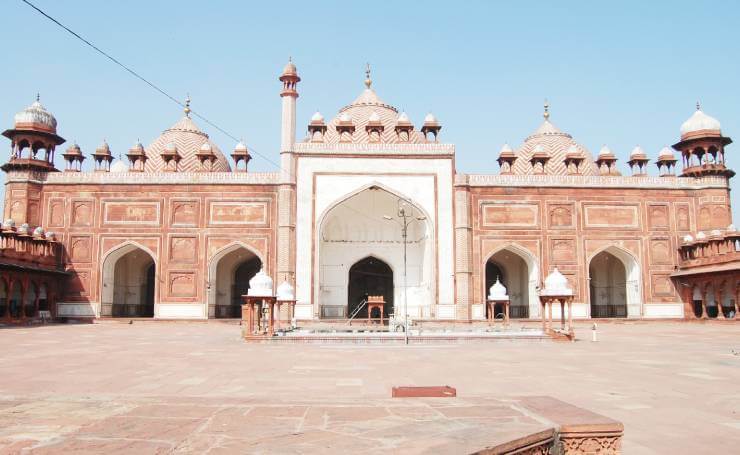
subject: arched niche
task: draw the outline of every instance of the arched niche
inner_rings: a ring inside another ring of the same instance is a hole
[[[209,264],[209,269],[207,289],[208,318],[241,318],[241,296],[248,293],[249,288],[249,281],[263,267],[263,261],[256,251],[245,245],[237,242],[223,248],[214,255]]]
[[[111,251],[104,259],[102,269],[102,284],[100,317],[154,317],[154,311],[156,287],[156,265],[154,257],[150,251],[139,244],[128,242]]]
[[[506,287],[510,300],[510,318],[535,318],[539,316],[539,303],[537,289],[539,282],[539,269],[536,258],[527,249],[515,244],[511,244],[496,250],[489,255],[484,266],[485,274],[485,287],[483,301],[487,298],[490,287],[496,280],[496,268],[501,274],[500,281]],[[504,309],[500,309],[495,311],[497,315]]]
[[[589,298],[591,317],[597,318],[641,317],[640,270],[637,260],[628,252],[615,246],[609,246],[593,255],[588,262],[589,278]]]

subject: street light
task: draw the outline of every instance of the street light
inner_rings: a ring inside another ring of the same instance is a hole
[[[397,214],[398,220],[388,215],[382,217],[387,220],[396,221],[401,227],[401,231],[403,242],[403,260],[404,300],[404,339],[406,345],[409,341],[408,333],[409,331],[407,304],[407,293],[408,289],[407,282],[407,243],[408,229],[409,225],[415,221],[422,221],[426,220],[426,216],[415,216],[406,209],[412,205],[409,200],[402,198],[398,198],[398,210]],[[414,212],[412,207],[411,212]]]

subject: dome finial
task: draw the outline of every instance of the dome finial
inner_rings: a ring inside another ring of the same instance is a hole
[[[545,120],[549,120],[549,115],[550,117],[549,110],[549,104],[547,100],[548,99],[545,99],[544,104],[544,111],[543,116]]]
[[[696,103],[696,108],[697,112],[699,110],[701,110],[700,103],[698,100]]]
[[[191,111],[190,106],[191,98],[190,100],[189,92],[186,96],[185,105],[184,111],[186,116],[189,117]]]
[[[40,102],[40,94],[41,93],[37,92],[36,101],[39,102]]]
[[[368,62],[366,65],[365,75],[366,73],[366,78],[364,82],[366,86],[366,88],[370,88],[372,83],[371,76],[371,72],[370,65]]]

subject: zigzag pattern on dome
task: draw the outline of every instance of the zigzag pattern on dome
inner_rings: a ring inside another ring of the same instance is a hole
[[[574,141],[572,136],[559,130],[547,118],[533,134],[526,138],[522,146],[518,149],[516,154],[517,158],[512,168],[512,173],[521,175],[534,174],[534,169],[530,160],[538,147],[550,156],[544,168],[545,174],[558,175],[568,175],[565,159],[571,146],[575,146],[584,158],[580,168],[580,175],[599,175],[598,169],[594,163],[594,159],[588,149]]]
[[[399,110],[379,98],[373,89],[368,87],[350,104],[342,108],[337,115],[327,125],[327,129],[323,143],[340,143],[340,136],[336,128],[345,114],[351,119],[355,129],[353,134],[351,143],[370,143],[370,136],[366,130],[368,124],[373,113],[377,114],[377,119],[384,129],[380,135],[380,143],[426,143],[423,134],[415,129],[409,133],[409,141],[401,141],[396,133],[395,128],[398,122]],[[311,141],[308,137],[305,142]]]
[[[165,164],[160,154],[171,143],[177,147],[177,151],[181,158],[178,167],[178,172],[197,172],[201,170],[201,165],[196,155],[202,145],[206,142],[210,144],[213,152],[217,158],[214,163],[212,172],[227,172],[231,170],[228,160],[215,143],[210,140],[208,135],[200,130],[196,124],[186,115],[171,127],[166,130],[145,149],[147,159],[145,167],[145,172],[158,172],[163,171]]]

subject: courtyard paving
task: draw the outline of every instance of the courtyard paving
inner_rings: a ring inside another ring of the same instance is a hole
[[[242,342],[237,324],[156,322],[71,325],[0,329],[0,453],[278,453],[305,452],[368,453],[377,451],[415,453],[461,452],[507,438],[507,431],[539,431],[543,423],[501,405],[510,397],[548,395],[625,423],[623,449],[626,454],[738,453],[740,438],[740,323],[640,322],[599,324],[599,343],[590,342],[590,324],[576,324],[577,342],[502,342],[436,346],[255,345]],[[457,388],[459,400],[389,399],[393,385],[449,385]]]

